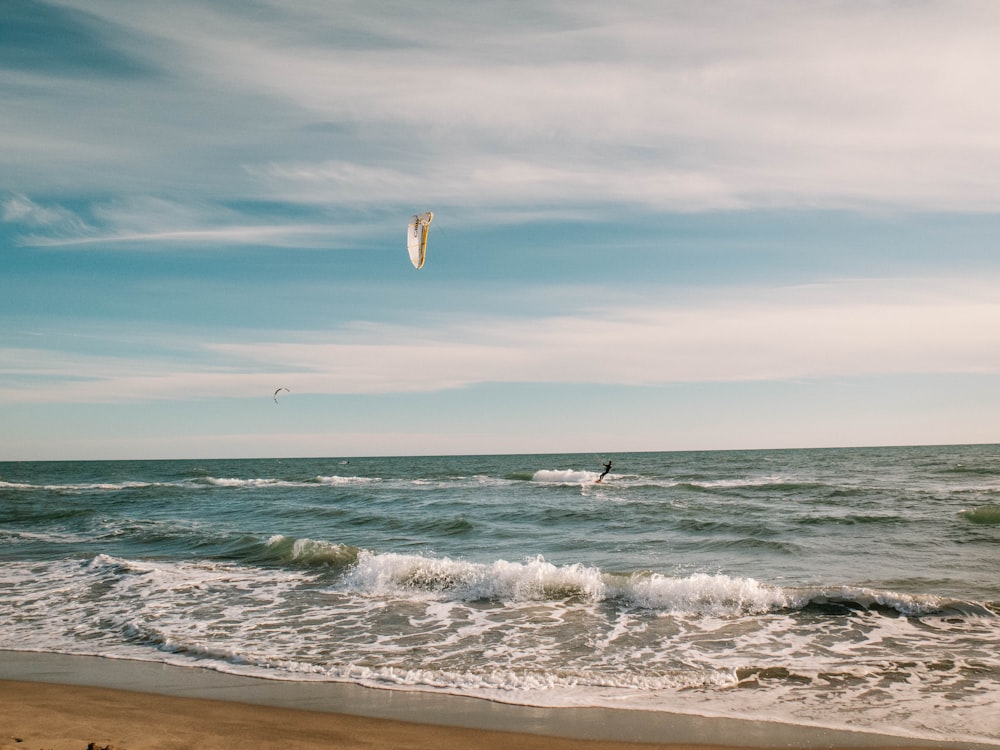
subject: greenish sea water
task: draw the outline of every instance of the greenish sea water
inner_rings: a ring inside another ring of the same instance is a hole
[[[526,705],[607,706],[777,720],[792,724],[845,727],[917,737],[1000,743],[1000,453],[1000,445],[817,450],[442,457],[0,463],[0,648],[141,660],[291,681],[339,681],[392,689],[446,692]],[[595,481],[607,460],[614,464],[604,482]]]

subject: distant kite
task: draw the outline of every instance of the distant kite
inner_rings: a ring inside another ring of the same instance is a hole
[[[407,243],[408,251],[411,261],[415,268],[420,269],[425,262],[427,240],[429,225],[433,219],[433,213],[429,211],[421,215],[414,215],[411,219],[407,231]]]
[[[277,402],[278,404],[277,396],[279,392],[283,390],[287,392],[291,392],[290,391],[287,387],[279,387],[274,391],[273,398],[276,404]]]

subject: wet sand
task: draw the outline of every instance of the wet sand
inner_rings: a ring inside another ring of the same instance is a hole
[[[110,746],[117,750],[136,750],[210,748],[221,750],[245,750],[249,748],[283,748],[288,750],[330,748],[397,748],[401,750],[510,750],[517,747],[526,750],[568,750],[572,748],[603,750],[650,747],[645,745],[607,741],[593,741],[444,726],[199,699],[171,697],[98,688],[39,683],[0,682],[0,723],[6,736],[0,738],[1,750],[27,749],[84,750],[92,744],[99,748]]]
[[[540,749],[620,750],[659,747],[677,750],[721,748],[948,748],[968,750],[984,747],[957,742],[927,742],[860,733],[760,722],[605,709],[551,709],[516,706],[475,699],[324,683],[277,682],[159,664],[87,657],[0,651],[0,750],[85,750],[89,746],[127,750],[210,748],[220,750],[254,748],[397,748],[401,750]]]

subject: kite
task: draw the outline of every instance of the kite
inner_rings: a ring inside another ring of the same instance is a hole
[[[279,392],[283,390],[287,392],[291,392],[290,391],[287,387],[279,387],[274,391],[273,398],[276,404],[277,402],[278,404],[277,396]]]
[[[433,212],[429,211],[421,215],[414,215],[409,222],[407,233],[407,247],[411,261],[415,268],[419,269],[423,266],[426,255],[426,248],[429,226],[433,218]]]

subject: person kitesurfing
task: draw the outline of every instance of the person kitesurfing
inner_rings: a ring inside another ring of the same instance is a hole
[[[612,465],[612,461],[608,461],[603,463],[604,470],[596,481],[596,483],[600,483],[606,475],[610,472]]]

